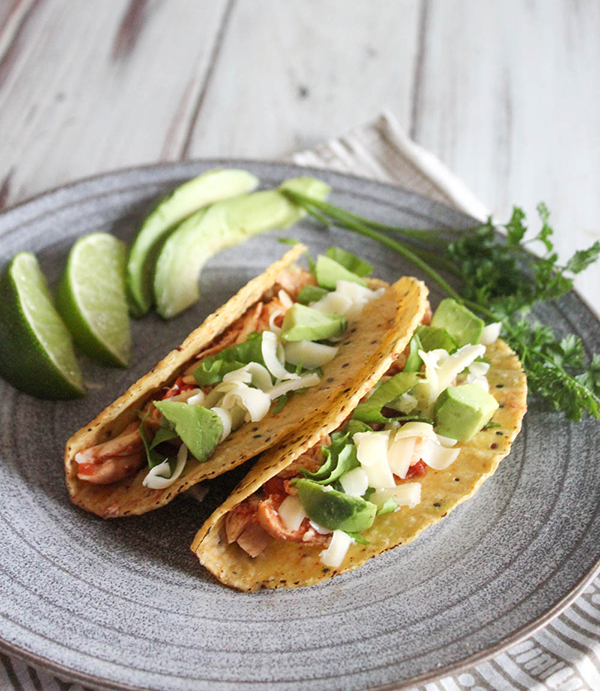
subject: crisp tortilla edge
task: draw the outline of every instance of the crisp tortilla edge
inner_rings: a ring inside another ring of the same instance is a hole
[[[261,588],[298,587],[315,584],[332,578],[337,575],[354,570],[370,559],[398,546],[411,543],[427,528],[439,522],[455,508],[473,496],[484,482],[495,473],[502,459],[508,455],[511,447],[522,426],[522,421],[527,408],[527,387],[526,378],[518,358],[506,344],[499,339],[494,347],[493,377],[495,394],[501,405],[502,437],[497,437],[495,432],[490,431],[492,442],[487,450],[488,438],[483,430],[468,444],[464,445],[467,459],[474,456],[482,461],[486,472],[474,473],[471,484],[461,486],[461,492],[455,491],[453,500],[438,510],[432,507],[439,506],[439,501],[427,506],[419,517],[419,508],[379,517],[391,521],[395,515],[399,521],[410,515],[409,511],[416,512],[419,519],[411,532],[396,544],[388,544],[376,550],[358,547],[350,561],[346,559],[339,569],[323,569],[323,565],[318,562],[318,548],[301,548],[315,555],[311,577],[294,581],[273,578],[251,583],[236,571],[219,563],[219,536],[225,516],[229,510],[249,496],[268,480],[317,443],[326,430],[330,432],[337,428],[347,414],[347,410],[322,428],[312,433],[299,444],[297,440],[291,440],[269,451],[253,468],[252,482],[244,488],[239,485],[225,503],[210,516],[196,536],[191,547],[201,563],[220,581],[238,590],[253,591]],[[453,465],[446,471],[428,471],[430,484],[445,481],[443,474],[454,476]],[[516,386],[505,386],[504,381],[509,383],[513,376]],[[224,550],[238,549],[236,545],[225,545]],[[454,483],[446,482],[447,488],[454,489]],[[272,466],[272,457],[278,457],[279,461]],[[431,496],[426,487],[425,496],[430,500]],[[299,547],[288,543],[289,550]],[[236,561],[230,552],[229,561]]]
[[[65,445],[64,463],[67,487],[72,498],[76,494],[78,485],[82,482],[77,479],[77,464],[74,459],[79,452],[115,437],[136,418],[140,402],[175,378],[179,370],[183,370],[195,355],[221,333],[234,321],[241,316],[275,284],[280,273],[294,263],[307,249],[303,244],[296,244],[277,261],[272,264],[260,275],[252,279],[224,304],[206,318],[202,324],[188,335],[181,345],[171,351],[146,374],[129,387],[122,395],[73,435]]]

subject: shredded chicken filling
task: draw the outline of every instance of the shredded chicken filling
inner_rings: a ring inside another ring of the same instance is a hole
[[[277,510],[287,496],[297,494],[292,480],[302,477],[300,470],[314,472],[320,468],[325,459],[322,448],[330,444],[330,436],[326,435],[317,444],[300,456],[279,474],[265,483],[260,490],[232,509],[225,518],[225,536],[229,544],[236,543],[252,558],[259,556],[274,540],[290,541],[326,549],[330,543],[331,533],[318,533],[307,518],[304,519],[298,530],[292,531],[285,527]],[[420,443],[416,443],[411,463],[405,478],[394,477],[397,486],[415,477],[425,475],[427,467],[419,455]],[[404,352],[397,355],[385,374],[384,379],[403,371],[409,352],[408,345]],[[430,323],[432,314],[429,306],[422,320],[422,324],[426,325]],[[372,423],[368,424],[374,432],[384,428],[384,424]],[[345,419],[338,429],[342,428],[347,421]]]
[[[219,335],[203,350],[197,355],[195,360],[173,384],[154,395],[141,410],[141,414],[147,414],[144,424],[148,437],[152,439],[163,417],[153,403],[157,400],[183,401],[200,391],[193,374],[204,359],[232,346],[245,342],[251,333],[261,333],[274,326],[280,326],[287,308],[278,296],[280,290],[284,290],[295,302],[299,291],[305,286],[316,282],[309,272],[302,270],[283,271],[278,278],[278,282],[266,293],[264,297]],[[145,450],[140,433],[140,423],[130,423],[117,437],[78,453],[75,459],[78,464],[77,479],[96,484],[111,484],[122,480],[138,471],[146,462]],[[201,390],[206,394],[214,387],[208,386]],[[177,445],[178,439],[167,443]]]

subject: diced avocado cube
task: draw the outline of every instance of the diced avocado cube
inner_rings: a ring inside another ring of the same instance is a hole
[[[445,329],[433,326],[419,326],[416,332],[420,340],[423,351],[427,352],[438,349],[442,349],[450,353],[454,352],[458,346],[457,340]]]
[[[302,504],[309,518],[318,524],[331,530],[342,530],[353,533],[357,533],[370,528],[377,513],[377,505],[360,498],[350,496],[335,490],[327,490],[314,482],[302,478],[295,483]]]
[[[357,275],[347,269],[336,261],[329,257],[321,255],[317,258],[316,267],[316,277],[320,287],[332,290],[336,290],[337,281],[342,280],[357,283],[363,287],[367,286],[367,282]]]
[[[343,332],[347,325],[347,321],[343,316],[322,313],[318,310],[296,303],[286,312],[282,326],[281,338],[289,342],[302,340],[315,341],[331,338],[337,336]]]
[[[190,452],[199,462],[204,463],[209,459],[218,443],[223,430],[223,424],[217,414],[213,411],[200,406],[194,406],[181,402],[165,400],[155,402],[155,406],[174,427],[177,434],[188,448]]]
[[[441,302],[432,318],[431,326],[445,329],[457,342],[459,347],[469,344],[475,344],[479,343],[485,324],[483,320],[478,317],[467,308],[451,298],[447,298]]]
[[[302,288],[299,292],[297,296],[297,301],[304,305],[307,305],[312,302],[317,302],[326,295],[329,293],[326,289],[311,285],[307,285]]]
[[[434,406],[435,430],[440,435],[461,441],[468,441],[488,423],[499,405],[495,398],[476,384],[466,384],[461,386],[449,387],[440,394]]]

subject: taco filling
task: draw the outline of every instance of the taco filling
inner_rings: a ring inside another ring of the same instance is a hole
[[[291,397],[321,383],[322,367],[334,359],[350,325],[359,318],[365,306],[385,294],[386,288],[370,289],[365,279],[373,268],[353,254],[331,247],[324,256],[319,256],[312,272],[293,267],[280,273],[275,284],[249,309],[203,349],[173,384],[156,393],[138,411],[139,421],[130,423],[117,437],[78,452],[75,456],[78,481],[107,486],[137,473],[146,463],[148,468],[142,484],[149,489],[162,490],[172,485],[182,475],[189,458],[204,464],[228,436],[245,424],[258,422],[271,412],[279,412]]]
[[[499,337],[499,325],[484,326],[483,321],[455,301],[448,298],[442,302],[430,321],[426,316],[403,352],[377,384],[338,428],[326,435],[260,488],[226,514],[224,522],[225,539],[228,544],[236,543],[249,557],[256,558],[274,541],[290,542],[320,548],[319,558],[324,567],[339,568],[352,544],[370,544],[365,534],[384,514],[398,512],[402,506],[412,510],[421,503],[421,481],[429,472],[446,470],[458,459],[463,447],[457,442],[469,442],[484,428],[496,426],[491,420],[500,404],[491,394],[487,375],[491,365],[486,359],[486,348]]]

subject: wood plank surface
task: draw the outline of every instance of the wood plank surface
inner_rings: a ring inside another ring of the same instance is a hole
[[[175,3],[152,0],[102,0],[98,2],[82,2],[70,0],[39,0],[31,5],[32,11],[23,15],[21,24],[5,42],[5,70],[0,72],[0,180],[4,181],[4,203],[10,204],[43,190],[77,178],[124,166],[179,158],[188,132],[188,126],[213,56],[213,51],[227,7],[226,0],[199,3],[195,0],[179,0]]]
[[[544,200],[550,209],[562,258],[600,238],[600,4],[595,0],[504,0],[495,4],[463,0],[428,0],[424,1],[423,40],[420,46],[418,77],[411,128],[414,139],[438,155],[500,219],[507,219],[512,204],[523,205],[531,218],[536,218],[535,205]],[[596,268],[578,278],[577,286],[600,309],[600,271]]]
[[[421,144],[439,156],[500,218],[506,218],[512,203],[522,204],[530,214],[541,199],[549,203],[562,255],[600,238],[600,38],[600,4],[595,0],[506,0],[500,4],[470,0],[288,0],[276,3],[269,0],[100,0],[0,0],[0,208],[39,192],[88,175],[130,165],[207,156],[279,158],[343,133],[388,108]],[[587,298],[596,301],[600,291],[600,272],[595,270],[577,281]]]
[[[191,138],[188,156],[195,157],[220,155],[262,158],[276,158],[310,147],[375,117],[383,107],[388,107],[404,122],[410,116],[420,3],[415,0],[359,0],[355,2],[344,0],[287,0],[283,2],[268,0],[237,0],[219,57]]]

